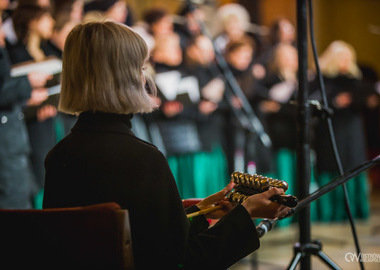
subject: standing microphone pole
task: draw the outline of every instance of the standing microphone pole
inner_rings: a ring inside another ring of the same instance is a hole
[[[307,64],[307,0],[297,0],[297,24],[298,70],[299,86],[297,100],[297,177],[298,197],[302,199],[309,195],[310,179],[311,175],[310,158],[310,105],[307,101],[308,97]],[[299,245],[303,246],[309,244],[311,241],[310,205],[306,205],[299,213]],[[300,259],[301,266],[301,270],[307,270],[311,269],[311,256],[306,251]]]
[[[297,179],[298,197],[302,199],[309,197],[310,180],[311,176],[310,153],[310,108],[311,104],[308,100],[309,96],[307,74],[308,67],[307,54],[307,0],[297,0],[297,32],[298,60],[298,74],[299,86],[297,98]],[[342,269],[322,251],[322,245],[320,241],[316,240],[312,241],[311,236],[310,205],[305,203],[304,208],[300,209],[298,218],[299,222],[299,242],[294,245],[294,256],[287,269],[290,270],[296,269],[298,262],[300,262],[301,270],[311,270],[311,255],[316,255],[331,269]]]

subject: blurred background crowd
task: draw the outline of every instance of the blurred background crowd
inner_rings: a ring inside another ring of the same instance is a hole
[[[176,1],[174,11],[169,1],[164,5],[148,5],[134,1],[114,0],[20,0],[14,1],[0,0],[0,9],[2,13],[0,95],[0,208],[41,208],[44,180],[44,159],[48,151],[69,132],[76,120],[76,116],[58,113],[56,104],[45,102],[49,95],[44,85],[51,78],[49,74],[32,71],[24,76],[10,78],[9,73],[12,66],[30,61],[39,62],[55,57],[61,58],[66,37],[72,28],[79,23],[108,19],[130,26],[145,39],[150,53],[143,71],[153,78],[158,88],[156,100],[159,109],[150,114],[135,115],[132,120],[134,135],[157,146],[166,156],[177,183],[182,198],[201,198],[218,191],[228,183],[230,173],[235,170],[261,174],[289,182],[289,194],[297,194],[295,157],[296,137],[296,106],[298,61],[295,20],[284,15],[273,20],[266,26],[256,23],[247,1],[206,1],[202,4]],[[345,40],[333,39],[320,54],[320,64],[325,81],[328,100],[333,112],[332,119],[344,170],[351,169],[380,153],[379,101],[380,87],[377,69],[357,61],[357,49]],[[315,109],[312,116],[311,192],[330,181],[339,174],[331,149],[324,114]],[[380,173],[374,169],[348,182],[353,216],[365,219],[369,217],[369,188],[380,184]],[[338,188],[312,205],[312,220],[335,221],[345,220],[343,192]],[[249,105],[271,141],[271,147],[262,143],[259,134],[244,127],[241,115]],[[315,77],[315,68],[311,63],[309,73],[310,99],[321,101],[320,86]],[[226,79],[225,71],[220,65],[219,57],[223,58],[244,96],[239,95]]]

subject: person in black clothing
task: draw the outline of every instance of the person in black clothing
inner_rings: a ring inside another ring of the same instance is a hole
[[[209,141],[214,133],[202,134],[200,125],[206,117],[216,109],[217,105],[201,98],[200,84],[197,76],[190,71],[191,67],[187,66],[183,58],[183,52],[180,46],[180,37],[174,33],[156,39],[156,45],[152,52],[152,61],[154,65],[155,73],[154,79],[158,87],[161,100],[161,105],[149,122],[148,126],[157,125],[160,132],[163,143],[162,151],[166,154],[172,172],[177,182],[178,189],[182,198],[202,198],[219,190],[226,185],[227,172],[221,167],[225,167],[223,157],[211,161],[211,145]],[[208,168],[213,165],[213,169]],[[219,169],[225,171],[221,173]]]
[[[261,115],[258,106],[266,90],[259,81],[265,73],[258,75],[257,70],[263,68],[254,63],[255,45],[253,39],[248,36],[244,36],[236,41],[231,41],[227,44],[225,56],[228,64],[240,87],[253,109],[265,128],[265,121]],[[241,153],[244,153],[245,167],[249,166],[254,174],[256,169],[260,174],[265,174],[271,171],[271,149],[263,145],[256,134],[248,131],[238,122],[234,116],[230,116],[230,123],[228,132],[233,139],[230,140],[230,148],[233,153],[228,156],[235,155],[235,163]],[[241,108],[241,102],[236,96],[232,100],[233,106],[238,109]]]
[[[286,44],[279,44],[274,51],[274,56],[270,66],[270,70],[263,82],[263,84],[267,89],[267,93],[262,96],[267,98],[262,100],[259,106],[265,115],[269,131],[273,144],[274,150],[277,151],[283,148],[295,150],[296,125],[295,124],[295,106],[289,103],[295,98],[297,87],[298,58],[296,49],[292,45]]]
[[[366,161],[366,139],[364,133],[364,125],[362,112],[368,101],[369,97],[375,94],[374,89],[366,87],[362,78],[362,74],[356,62],[356,53],[353,46],[343,41],[337,40],[330,44],[320,57],[320,64],[322,73],[324,76],[327,99],[330,107],[333,109],[332,122],[336,139],[337,147],[341,160],[341,164],[344,171],[350,170]],[[326,121],[321,118],[316,127],[316,145],[318,180],[320,186],[324,185],[339,174],[338,168],[334,156],[331,145]],[[353,216],[357,218],[368,218],[369,214],[368,185],[368,180],[365,173],[364,173],[352,179],[347,183],[348,194],[351,199],[351,208]],[[343,189],[336,189],[323,200],[318,201],[320,209],[319,218],[324,221],[341,221],[347,218],[344,209]],[[313,93],[313,98],[320,99],[319,90]],[[311,89],[317,90],[318,86],[313,83]],[[325,207],[331,203],[335,204],[333,208]]]
[[[7,51],[5,47],[4,33],[1,29],[1,20],[0,22],[0,208],[5,209],[22,209],[31,208],[32,204],[33,182],[34,179],[31,171],[29,159],[30,152],[30,148],[27,131],[24,120],[23,107],[27,102],[34,104],[39,104],[47,98],[47,94],[46,89],[42,89],[50,75],[37,72],[30,73],[26,76],[14,77],[10,76],[11,67]]]
[[[44,204],[45,208],[87,205],[102,202],[116,202],[123,208],[129,210],[135,262],[136,269],[225,269],[259,247],[259,240],[251,217],[267,217],[274,218],[287,213],[290,209],[268,200],[272,195],[284,193],[281,189],[274,188],[266,192],[249,197],[246,201],[230,210],[220,211],[213,214],[216,218],[223,217],[210,229],[204,216],[200,216],[189,221],[186,217],[173,176],[163,155],[156,147],[135,137],[131,131],[130,121],[134,113],[151,112],[156,106],[143,85],[152,81],[144,75],[145,63],[148,56],[147,46],[141,37],[132,30],[122,25],[111,22],[103,23],[92,23],[76,26],[69,35],[64,50],[61,98],[59,108],[66,113],[79,113],[79,119],[72,132],[50,151],[45,161],[46,173]],[[231,205],[223,198],[234,185],[230,184],[222,191],[202,201],[190,211],[207,208],[212,204],[222,203],[228,209]],[[154,84],[149,88],[154,91]]]
[[[201,27],[199,20],[202,20],[202,23],[204,23],[205,15],[203,11],[196,5],[191,3],[190,4],[186,2],[180,8],[178,12],[178,16],[174,21],[174,30],[180,37],[181,47],[184,51],[190,42],[191,44],[193,39],[202,34]]]
[[[275,52],[278,45],[283,44],[291,45],[295,47],[296,35],[295,27],[289,19],[285,18],[279,18],[273,22],[270,28],[269,39],[269,44],[258,57],[257,61],[264,66],[267,70],[271,70],[270,66],[273,61],[275,56]]]
[[[283,43],[277,45],[273,53],[273,59],[270,64],[270,68],[263,82],[267,92],[262,97],[258,105],[267,125],[269,135],[272,141],[273,157],[272,161],[274,169],[274,177],[280,179],[286,179],[289,184],[290,192],[295,192],[296,180],[296,154],[295,150],[296,142],[296,107],[291,102],[296,96],[298,86],[297,81],[298,61],[297,50],[291,45]],[[289,223],[291,219],[282,220],[279,225],[285,225]]]
[[[12,65],[21,64],[25,62],[39,62],[47,59],[46,44],[46,40],[50,38],[55,20],[52,19],[50,9],[31,5],[24,5],[17,8],[12,15],[14,27],[18,40],[16,44],[7,43],[7,48]],[[57,112],[56,107],[50,104],[43,104],[40,106],[28,106],[24,109],[25,119],[27,125],[31,148],[32,152],[31,156],[33,172],[34,172],[36,185],[39,191],[43,188],[44,178],[44,159],[48,151],[54,146],[56,142],[54,126],[54,118]]]
[[[79,23],[71,19],[70,15],[67,13],[60,13],[58,17],[56,17],[52,33],[50,38],[46,43],[44,47],[45,54],[50,56],[55,56],[60,59],[61,59],[65,41],[69,33],[74,27],[74,26]]]
[[[223,98],[224,96],[225,84],[219,72],[214,60],[215,56],[212,41],[204,35],[199,35],[189,41],[185,50],[184,64],[186,72],[196,77],[198,81],[199,85],[201,101],[199,106],[200,116],[199,129],[204,147],[208,151],[212,150],[213,144],[223,145],[224,147],[225,141],[223,130],[224,123],[223,114],[225,107]]]

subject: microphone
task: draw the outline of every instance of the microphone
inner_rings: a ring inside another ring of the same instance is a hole
[[[277,223],[278,219],[272,219],[274,220],[267,219],[263,219],[256,228],[257,234],[260,239],[263,236],[273,228],[276,223]]]

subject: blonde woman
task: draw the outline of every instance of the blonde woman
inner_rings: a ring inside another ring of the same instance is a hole
[[[68,36],[64,50],[63,61],[62,88],[59,109],[65,112],[79,114],[79,118],[71,133],[52,149],[46,159],[46,176],[44,200],[44,208],[88,205],[96,203],[114,201],[129,211],[136,269],[225,269],[259,247],[259,241],[251,217],[265,216],[273,218],[286,213],[289,209],[272,202],[268,198],[283,191],[279,189],[273,189],[261,194],[252,196],[245,202],[229,211],[231,205],[223,199],[225,194],[232,188],[233,184],[200,202],[192,211],[205,208],[214,203],[221,203],[227,209],[212,214],[213,218],[224,216],[219,222],[210,229],[204,215],[188,221],[172,174],[166,160],[156,147],[135,137],[131,130],[130,120],[134,113],[151,112],[156,106],[144,87],[150,80],[145,77],[145,63],[148,56],[147,45],[139,35],[125,26],[111,22],[92,23],[76,26]]]
[[[332,78],[342,75],[348,77],[348,78],[361,79],[362,75],[360,70],[357,64],[356,52],[353,46],[341,40],[333,41],[322,54],[319,59],[321,71],[325,77]]]
[[[320,67],[325,79],[326,91],[329,106],[333,108],[334,112],[332,119],[334,129],[338,148],[344,170],[349,170],[365,161],[366,157],[366,146],[361,111],[365,104],[366,98],[370,93],[364,86],[361,73],[356,61],[356,53],[353,46],[343,41],[338,40],[331,43],[323,53],[320,58]],[[331,147],[326,122],[321,120],[316,129],[316,143],[318,178],[319,184],[323,185],[332,179],[338,174],[338,170]],[[369,213],[368,200],[368,188],[366,176],[364,174],[353,179],[347,184],[350,195],[353,216],[357,218],[367,218]],[[326,221],[340,221],[346,219],[344,208],[343,190],[338,189],[333,192],[328,194],[325,199],[318,202],[320,207],[320,219]],[[326,207],[332,203],[335,207]]]

